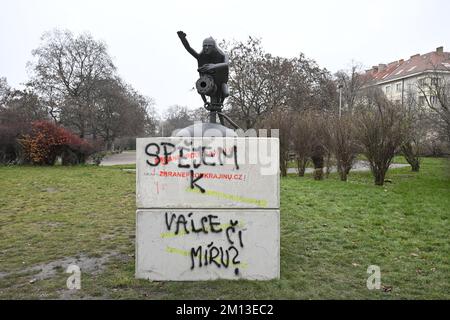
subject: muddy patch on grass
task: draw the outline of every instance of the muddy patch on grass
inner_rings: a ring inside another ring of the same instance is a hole
[[[88,273],[94,275],[101,273],[104,269],[107,262],[112,258],[129,259],[129,257],[125,255],[115,252],[114,252],[98,257],[90,257],[84,254],[81,254],[74,257],[68,257],[53,261],[49,263],[41,264],[17,271],[7,272],[0,272],[0,279],[13,276],[25,276],[31,273],[33,275],[29,282],[34,282],[50,278],[54,276],[59,272],[64,272],[67,270],[68,266],[73,264],[78,266],[82,273]]]
[[[8,283],[6,290],[23,290],[27,287],[26,291],[33,292],[34,284],[38,283],[43,280],[55,278],[65,278],[71,275],[65,273],[69,265],[77,265],[81,271],[81,278],[87,274],[95,277],[103,272],[106,268],[109,262],[117,260],[121,262],[127,262],[132,259],[129,255],[116,252],[112,252],[101,256],[95,257],[82,254],[72,257],[67,257],[50,262],[32,266],[21,270],[17,270],[9,272],[0,272],[0,281]],[[109,295],[107,291],[103,290],[92,296],[81,290],[71,290],[66,287],[66,283],[64,279],[64,283],[61,283],[61,289],[54,291],[50,299],[61,299],[65,300],[74,299],[108,299]],[[41,290],[38,285],[35,291],[37,292],[39,299],[43,299],[50,298],[43,294],[38,294]],[[2,290],[0,291],[1,296]]]

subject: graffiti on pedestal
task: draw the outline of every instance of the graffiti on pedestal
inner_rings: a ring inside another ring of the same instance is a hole
[[[186,235],[190,234],[205,235],[212,234],[223,235],[226,245],[220,245],[212,241],[208,241],[203,244],[191,247],[187,252],[179,249],[170,248],[166,251],[173,253],[179,253],[190,257],[190,269],[203,268],[210,266],[227,269],[233,267],[235,275],[238,275],[241,262],[239,257],[240,251],[244,249],[243,234],[245,230],[242,223],[237,220],[230,219],[228,223],[222,224],[218,216],[210,214],[194,218],[193,212],[186,214],[178,214],[171,212],[165,212],[165,221],[166,233],[161,234],[161,237],[166,238],[172,236]]]
[[[169,142],[161,142],[157,143],[150,143],[145,146],[145,154],[150,157],[145,162],[151,167],[157,167],[161,165],[166,165],[172,162],[176,162],[179,169],[189,169],[190,184],[190,188],[193,189],[197,188],[201,193],[205,193],[207,191],[198,182],[205,177],[205,173],[198,173],[194,171],[202,166],[211,166],[209,167],[222,166],[225,164],[227,159],[232,159],[236,170],[239,170],[237,148],[236,144],[230,148],[226,148],[220,147],[214,148],[207,146],[195,146],[191,143],[190,148],[180,145],[177,146]],[[226,175],[224,178],[228,178]]]

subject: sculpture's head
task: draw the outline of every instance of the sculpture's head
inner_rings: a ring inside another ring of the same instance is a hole
[[[203,41],[203,53],[206,54],[210,54],[216,50],[217,50],[217,48],[215,40],[211,37],[207,38]]]

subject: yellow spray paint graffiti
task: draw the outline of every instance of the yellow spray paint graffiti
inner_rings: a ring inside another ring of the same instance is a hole
[[[217,191],[211,190],[205,190],[204,194],[200,190],[196,189],[188,188],[185,191],[198,193],[204,195],[213,196],[219,198],[231,200],[237,202],[243,203],[254,204],[258,206],[258,207],[265,208],[267,207],[267,200],[256,199],[254,198],[243,197],[236,195],[229,194]]]

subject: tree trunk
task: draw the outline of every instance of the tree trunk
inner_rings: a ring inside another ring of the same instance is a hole
[[[410,155],[411,156],[406,156],[405,154],[405,158],[407,161],[411,166],[413,172],[419,172],[420,166],[420,161],[418,157]]]
[[[80,128],[80,132],[79,136],[82,140],[83,138],[84,140],[85,132],[84,126]]]
[[[414,150],[413,145],[409,142],[403,144],[401,148],[404,156],[406,160],[411,166],[413,172],[419,172],[420,168],[420,158],[416,152],[414,152]]]
[[[385,177],[386,171],[383,170],[379,168],[375,168],[373,169],[373,173],[375,180],[375,185],[383,186],[384,184]]]
[[[284,156],[281,160],[280,158],[280,166],[281,176],[286,177],[287,175],[287,162],[284,158]]]
[[[323,172],[323,168],[315,168],[314,173],[314,179],[320,181],[318,180],[323,180],[324,176]]]
[[[111,137],[109,129],[108,131],[107,129],[105,139],[106,145],[106,149],[107,151],[111,151],[113,142],[113,138]]]
[[[346,174],[347,176],[352,168],[352,164],[348,165],[345,169]]]
[[[78,155],[69,148],[65,148],[62,153],[61,156],[62,165],[64,166],[73,165],[79,164],[79,159]]]
[[[298,173],[299,177],[304,177],[307,161],[307,159],[303,157],[297,159],[297,163]]]
[[[407,157],[406,153],[404,156],[406,160],[411,166],[413,172],[419,172],[420,168],[420,161],[419,157],[412,155],[408,155]]]
[[[311,158],[314,165],[314,179],[317,180],[323,180],[323,175],[324,157],[322,156],[313,156]]]
[[[246,128],[247,130],[251,128],[251,121],[248,119],[247,118],[245,122],[246,124]]]
[[[346,169],[344,165],[343,167],[342,161],[339,161],[338,159],[338,164],[337,166],[341,181],[347,181],[347,177],[348,173],[347,168]]]
[[[111,151],[112,147],[112,141],[108,138],[106,141],[106,149],[107,151]]]
[[[327,153],[326,160],[326,166],[325,164],[326,170],[325,175],[327,179],[328,179],[331,172],[331,166],[332,168],[331,159],[331,154],[329,153]]]
[[[78,160],[79,164],[85,164],[86,162],[86,155],[81,153],[79,153],[78,156]]]

